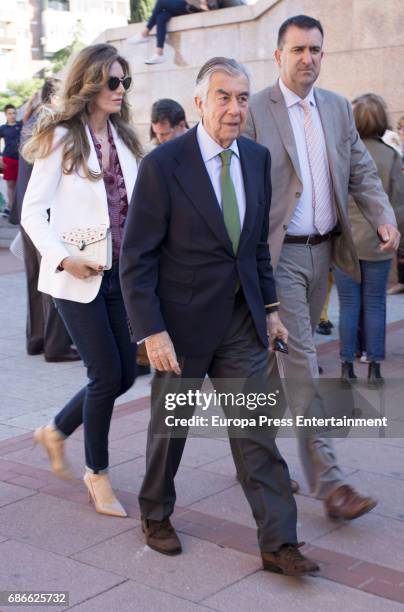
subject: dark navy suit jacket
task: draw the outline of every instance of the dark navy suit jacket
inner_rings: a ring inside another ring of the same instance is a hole
[[[173,342],[178,356],[198,356],[211,354],[220,344],[231,320],[237,283],[241,285],[259,338],[264,346],[268,346],[264,305],[274,303],[277,299],[268,245],[268,225],[271,194],[270,169],[270,155],[267,149],[246,138],[240,136],[238,143],[246,197],[246,212],[238,251],[235,256],[224,224],[223,215],[201,155],[196,136],[196,127],[184,135],[155,149],[142,160],[129,209],[121,255],[121,284],[133,339],[137,341],[167,329]]]

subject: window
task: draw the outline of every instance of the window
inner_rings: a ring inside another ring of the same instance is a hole
[[[69,0],[48,0],[48,8],[51,9],[63,11],[70,11]]]

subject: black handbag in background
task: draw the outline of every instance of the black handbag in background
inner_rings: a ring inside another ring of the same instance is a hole
[[[187,12],[189,13],[202,12],[200,6],[201,8],[201,5],[200,0],[187,0]],[[215,10],[219,8],[219,4],[217,0],[208,0],[208,4],[209,10]]]

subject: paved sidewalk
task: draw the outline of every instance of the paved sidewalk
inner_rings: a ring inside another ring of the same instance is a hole
[[[212,610],[223,611],[278,610],[377,611],[404,610],[404,440],[395,438],[335,440],[340,462],[355,487],[380,499],[375,511],[351,523],[335,523],[325,518],[322,503],[307,496],[294,439],[282,438],[278,442],[293,475],[303,484],[301,493],[296,496],[299,512],[299,539],[306,542],[305,552],[322,563],[320,577],[299,579],[287,578],[261,571],[253,519],[235,475],[227,440],[189,438],[177,480],[178,505],[173,519],[184,545],[184,554],[174,558],[162,556],[145,546],[139,523],[137,495],[144,472],[144,455],[149,406],[149,377],[143,378],[119,401],[111,425],[111,478],[118,496],[129,512],[129,518],[121,519],[98,515],[88,503],[81,479],[84,461],[81,429],[67,441],[67,450],[78,481],[70,485],[52,476],[41,448],[32,449],[32,429],[48,420],[85,380],[83,364],[46,364],[42,357],[27,357],[24,346],[25,296],[24,277],[18,262],[0,249],[0,590],[61,590],[70,592],[69,608],[78,611],[181,611]],[[388,360],[383,369],[384,376],[398,380],[403,376],[404,350],[404,296],[389,297]],[[338,376],[338,345],[334,336],[319,339],[319,360],[328,377]],[[337,304],[334,294],[329,314],[337,322]],[[365,377],[366,365],[357,365],[358,375]]]

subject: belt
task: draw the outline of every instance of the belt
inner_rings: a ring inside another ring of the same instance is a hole
[[[303,236],[297,235],[290,235],[286,234],[284,239],[284,243],[289,244],[302,244],[311,246],[313,245],[317,245],[325,241],[329,240],[332,236],[334,232],[329,232],[323,235],[316,234]]]

